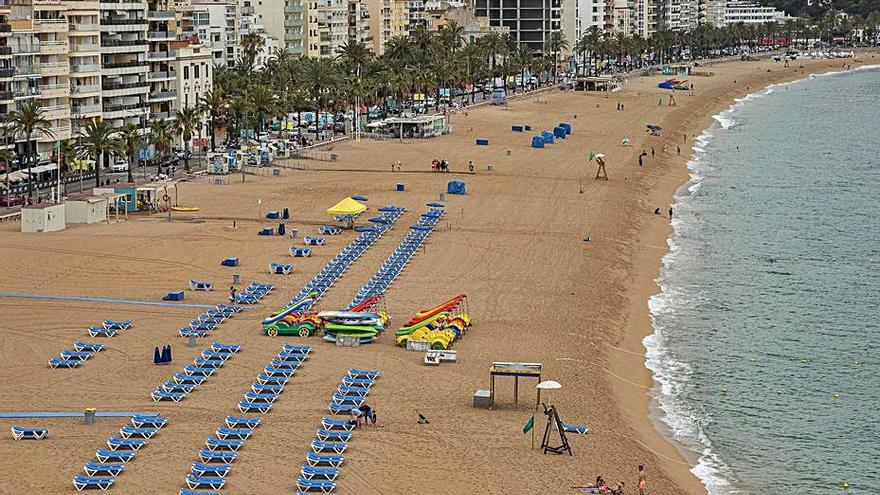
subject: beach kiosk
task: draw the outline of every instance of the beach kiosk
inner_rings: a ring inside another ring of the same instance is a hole
[[[374,128],[381,134],[392,137],[401,139],[408,138],[428,138],[440,136],[449,132],[447,116],[440,114],[434,115],[423,115],[407,117],[390,117],[382,121],[368,124],[368,128]]]
[[[66,223],[71,224],[90,224],[108,221],[108,198],[101,196],[83,196],[85,197],[70,198],[64,203],[65,209]]]
[[[348,221],[348,228],[353,228],[353,221],[356,216],[367,210],[367,206],[357,201],[351,197],[347,197],[325,211],[336,218]]]
[[[65,208],[65,204],[45,203],[42,203],[23,207],[21,211],[21,232],[28,233],[59,231],[65,229],[66,225]]]
[[[613,84],[613,80],[611,76],[593,76],[589,77],[580,77],[575,80],[575,90],[584,91],[609,91]]]

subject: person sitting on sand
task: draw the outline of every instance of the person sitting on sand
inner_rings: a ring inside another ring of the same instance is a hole
[[[624,482],[622,481],[618,481],[615,488],[610,488],[610,493],[613,495],[624,495]]]
[[[606,486],[605,480],[604,479],[601,474],[597,476],[595,486],[601,489],[602,488]]]

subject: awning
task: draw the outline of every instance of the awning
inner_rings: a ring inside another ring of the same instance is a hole
[[[326,210],[327,213],[331,215],[341,215],[350,216],[359,214],[366,210],[368,207],[360,203],[350,197],[349,197],[342,200],[332,207]]]
[[[29,171],[32,175],[41,173],[46,172],[57,170],[57,164],[53,163],[50,164],[42,165],[33,168]]]

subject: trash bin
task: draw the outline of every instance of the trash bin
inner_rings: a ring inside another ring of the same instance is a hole
[[[236,273],[234,273],[233,276],[233,285],[239,285],[240,283],[240,274]]]
[[[488,172],[492,172],[493,170],[493,166],[491,165],[487,165],[487,168]]]
[[[405,191],[405,187],[404,183],[397,183],[396,188],[396,190],[400,192]]]
[[[192,348],[196,347],[197,344],[195,335],[189,335],[188,337],[188,341],[187,343],[188,347]]]
[[[445,201],[446,199],[446,194],[444,193],[440,193],[439,200],[441,201]]]
[[[85,424],[94,424],[96,419],[96,408],[86,408],[84,414]]]

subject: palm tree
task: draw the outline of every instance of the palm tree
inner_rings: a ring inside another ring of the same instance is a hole
[[[7,206],[9,203],[9,184],[10,162],[12,159],[12,150],[5,148],[0,148],[0,162],[3,166],[3,170],[5,171],[5,185],[7,200]]]
[[[199,101],[198,106],[203,112],[208,113],[210,118],[211,149],[212,153],[216,148],[216,134],[217,120],[222,114],[226,106],[225,98],[218,88],[214,88],[205,92]]]
[[[177,133],[181,138],[183,144],[184,152],[185,170],[189,172],[189,145],[194,133],[201,125],[200,111],[196,108],[187,106],[182,109],[177,110],[174,123]]]
[[[36,143],[34,141],[34,132],[38,132],[53,139],[54,135],[51,129],[51,122],[45,118],[45,114],[36,100],[29,100],[18,105],[16,109],[8,114],[9,127],[8,132],[13,136],[20,136],[25,139],[26,151],[23,158],[27,166],[28,176],[28,196],[32,201],[33,195],[33,188],[31,174],[31,167],[36,165],[37,157]]]
[[[546,50],[553,54],[553,59],[554,63],[553,72],[554,82],[556,81],[559,62],[559,53],[566,50],[570,47],[563,31],[555,31],[550,33],[550,35],[546,42]]]
[[[168,120],[156,120],[151,122],[149,133],[149,141],[155,145],[157,154],[157,172],[161,170],[161,164],[168,148],[172,144],[174,131]]]
[[[265,45],[265,38],[261,35],[257,33],[251,33],[242,37],[240,43],[242,50],[241,65],[247,72],[253,70],[256,57],[259,52]]]
[[[134,182],[133,170],[137,163],[136,151],[140,148],[142,139],[140,130],[138,126],[132,123],[126,123],[117,133],[117,138],[119,139],[121,147],[128,162],[128,182]]]
[[[332,60],[324,58],[307,58],[303,60],[303,82],[313,100],[315,107],[315,121],[316,125],[315,132],[316,139],[318,138],[320,126],[320,118],[321,110],[329,102],[324,101],[331,88],[336,78],[336,69]]]
[[[461,26],[455,21],[450,21],[447,25],[441,26],[437,34],[437,39],[442,47],[450,51],[454,55],[456,51],[463,44],[465,28]]]
[[[95,187],[100,187],[100,173],[106,157],[119,153],[120,149],[119,142],[116,137],[116,130],[111,127],[106,121],[90,121],[86,127],[82,128],[78,137],[76,147],[82,157],[87,158],[92,158],[95,162]]]

